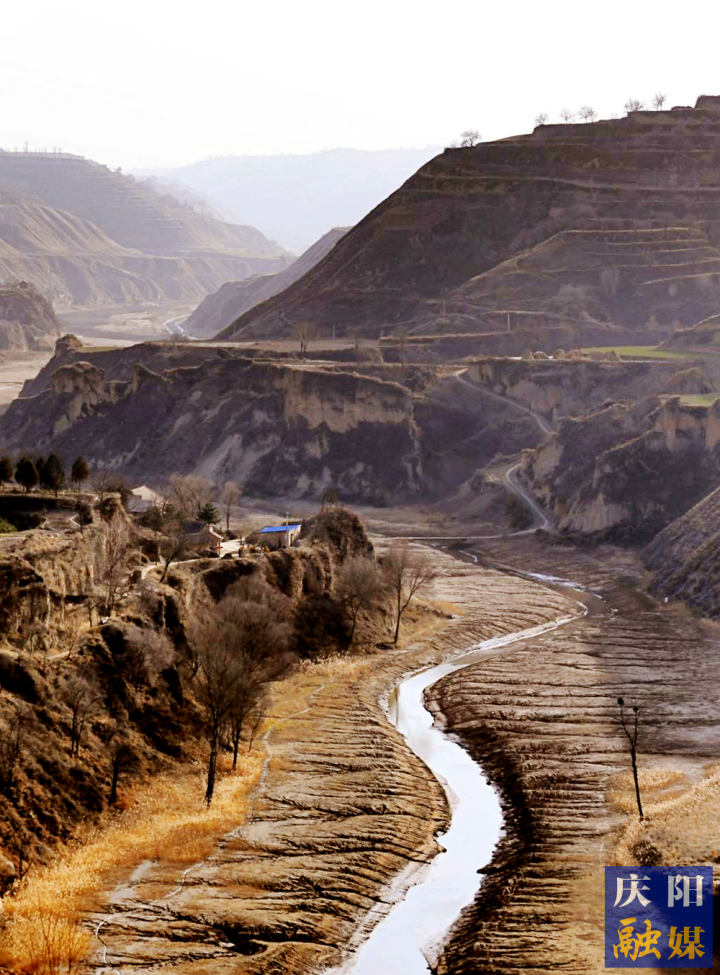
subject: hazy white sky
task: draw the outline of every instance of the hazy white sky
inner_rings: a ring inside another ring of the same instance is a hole
[[[590,104],[604,116],[619,113],[628,97],[648,99],[658,90],[668,93],[668,104],[693,104],[698,93],[720,94],[717,50],[720,7],[716,0],[696,0],[672,8],[647,0],[607,0],[603,5],[561,0],[549,3],[472,0],[260,0],[195,0],[26,0],[3,4],[3,55],[0,64],[0,147],[59,145],[113,166],[182,165],[211,155],[313,151],[339,146],[369,149],[449,143],[466,127],[477,127],[485,140],[529,130],[540,111],[557,120],[561,109]]]

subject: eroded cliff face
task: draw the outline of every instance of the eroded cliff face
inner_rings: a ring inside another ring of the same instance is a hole
[[[704,381],[704,372],[698,368],[693,371],[679,369],[677,362],[657,360],[642,362],[601,361],[562,359],[521,360],[489,358],[476,361],[468,366],[468,376],[499,395],[511,398],[538,412],[556,417],[586,415],[589,410],[611,400],[632,398],[639,399],[665,392],[698,392]]]
[[[231,349],[193,344],[176,347],[151,343],[96,354],[67,336],[58,343],[56,356],[24,390],[0,421],[0,442],[6,450],[53,450],[70,463],[80,452],[96,465],[111,468],[134,480],[165,482],[173,471],[204,473],[218,483],[234,478],[249,492],[267,496],[317,496],[330,485],[344,497],[383,504],[402,498],[444,494],[468,479],[495,456],[539,443],[540,434],[532,418],[457,383],[452,375],[434,371],[367,364],[302,363],[248,358]]]
[[[36,450],[48,445],[68,458],[80,451],[93,458],[95,464],[125,471],[129,476],[167,478],[174,470],[203,472],[218,482],[237,478],[250,491],[274,494],[319,493],[332,483],[346,496],[387,500],[402,492],[417,494],[422,474],[421,446],[413,414],[413,394],[400,385],[365,376],[214,356],[200,366],[194,365],[156,372],[141,362],[142,352],[129,353],[133,371],[130,380],[109,379],[104,367],[80,359],[50,370],[50,388],[12,404],[5,417],[0,435],[10,450],[33,444]]]
[[[59,336],[60,327],[51,303],[37,291],[33,285],[26,281],[20,281],[14,284],[0,287],[0,350],[32,350],[50,348]]]
[[[539,499],[553,512],[560,530],[631,541],[648,539],[701,498],[716,484],[720,473],[720,403],[707,407],[684,406],[678,397],[628,403],[616,403],[582,417],[561,419],[556,434],[545,444],[525,455],[524,471]]]

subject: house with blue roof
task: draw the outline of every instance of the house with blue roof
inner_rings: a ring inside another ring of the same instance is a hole
[[[249,540],[252,540],[255,544],[272,549],[279,549],[291,547],[297,539],[300,533],[302,527],[302,523],[291,523],[278,526],[270,526],[264,527],[253,533]]]

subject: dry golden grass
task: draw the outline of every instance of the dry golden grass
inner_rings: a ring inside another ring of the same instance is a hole
[[[645,818],[641,823],[637,815],[632,777],[630,773],[617,777],[609,797],[614,805],[628,815],[609,854],[608,863],[629,865],[638,863],[638,849],[652,849],[658,851],[664,863],[675,864],[708,863],[720,857],[720,766],[713,764],[706,768],[702,780],[688,786],[685,774],[678,770],[659,770],[640,773],[641,796]],[[667,791],[670,786],[677,787],[671,792]]]
[[[126,811],[58,855],[49,867],[31,872],[18,894],[5,902],[6,926],[0,939],[0,957],[12,970],[40,975],[55,975],[63,971],[71,971],[87,951],[91,941],[89,934],[81,925],[81,915],[106,887],[114,870],[126,871],[144,860],[161,860],[182,864],[198,862],[209,855],[223,835],[244,822],[250,795],[262,775],[263,755],[257,752],[239,758],[237,771],[228,770],[216,787],[213,803],[208,810],[204,802],[204,773],[199,771],[179,777],[167,775],[134,790],[126,801]]]
[[[339,655],[335,655],[318,661],[303,661],[299,669],[300,674],[311,677],[336,678],[352,680],[367,673],[373,666],[373,660],[372,656],[356,657],[351,657]]]

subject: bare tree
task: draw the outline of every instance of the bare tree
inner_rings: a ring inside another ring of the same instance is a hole
[[[361,343],[364,337],[362,329],[358,327],[348,330],[348,337],[350,337],[353,342],[357,361],[360,361],[360,353]]]
[[[79,750],[86,723],[94,709],[99,701],[99,697],[84,677],[77,675],[73,675],[66,680],[64,695],[65,702],[70,710],[71,716],[70,741],[70,755],[76,758],[79,754]]]
[[[98,573],[99,579],[104,589],[106,604],[106,610],[109,616],[113,613],[119,590],[127,571],[127,560],[130,548],[128,528],[120,516],[115,515],[105,527],[98,539]]]
[[[238,504],[242,496],[243,492],[242,488],[234,481],[227,481],[224,485],[220,497],[220,504],[223,509],[226,520],[226,529],[229,533],[229,526],[231,509]]]
[[[461,133],[461,147],[473,147],[481,140],[480,132],[476,129],[467,129]]]
[[[631,760],[639,818],[642,822],[644,818],[640,794],[637,765],[637,744],[639,713],[640,709],[639,706],[633,706],[634,718],[634,724],[633,733],[631,734],[625,722],[624,709],[624,699],[620,696],[617,700],[620,710],[620,724],[629,742]]]
[[[624,110],[629,114],[633,112],[638,112],[644,108],[644,103],[638,99],[630,98],[626,102],[624,106]]]
[[[117,793],[120,775],[124,772],[129,770],[135,764],[136,756],[129,742],[123,737],[117,737],[109,743],[109,755],[111,775],[111,785],[108,804],[113,805],[117,802]]]
[[[566,124],[570,123],[575,117],[575,113],[567,108],[561,109],[560,115],[563,120]]]
[[[413,597],[432,582],[435,577],[435,572],[428,554],[417,549],[412,549],[408,541],[400,541],[393,544],[383,563],[383,571],[388,587],[393,595],[395,606],[396,623],[393,644],[398,642],[401,618]]]
[[[91,485],[97,495],[100,502],[102,502],[110,491],[110,487],[113,480],[113,475],[107,470],[103,469],[99,469],[91,472],[89,479]]]
[[[548,116],[547,113],[539,113],[535,118],[535,126],[541,126],[546,124],[548,120]]]
[[[286,651],[291,631],[288,621],[288,600],[260,579],[231,587],[223,599],[191,627],[190,638],[197,661],[196,687],[197,697],[205,712],[209,754],[207,785],[205,799],[209,805],[214,793],[219,751],[224,730],[229,728],[236,759],[243,723],[262,696],[265,684],[285,671],[289,665],[290,659]]]
[[[190,545],[190,535],[185,526],[185,519],[175,511],[167,520],[163,529],[163,534],[158,546],[158,553],[163,565],[163,570],[159,582],[164,583],[171,563],[175,561],[181,561],[186,554]]]
[[[171,474],[168,492],[168,500],[173,506],[174,510],[187,519],[196,519],[199,510],[212,501],[214,490],[213,482],[208,478],[202,475],[182,475],[178,473]]]
[[[6,727],[0,730],[0,793],[7,796],[13,791],[17,771],[24,745],[26,730],[30,715],[17,702],[10,700],[12,709]]]
[[[598,114],[595,109],[590,106],[583,106],[578,113],[582,119],[586,122],[592,123],[598,118]]]
[[[352,644],[359,614],[370,609],[382,593],[384,589],[383,582],[375,559],[357,556],[346,561],[342,566],[338,574],[337,585],[337,594],[351,622],[350,644]]]
[[[665,94],[659,92],[654,95],[653,100],[653,105],[657,111],[661,111],[667,98]]]
[[[310,343],[317,335],[317,327],[313,322],[307,321],[301,321],[293,325],[291,334],[293,338],[299,342],[300,350],[300,355],[304,358],[307,354]]]

